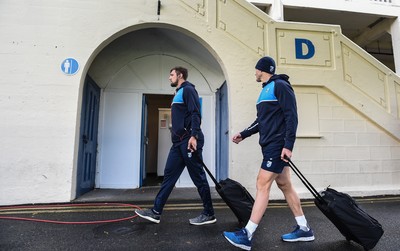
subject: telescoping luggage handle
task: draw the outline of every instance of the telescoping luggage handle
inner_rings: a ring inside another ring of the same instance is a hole
[[[221,186],[217,180],[215,178],[211,172],[205,164],[202,159],[202,158],[199,157],[197,151],[195,152],[190,156],[194,156],[200,161],[204,168],[207,173],[213,181],[215,184],[216,188],[220,189],[221,187]],[[188,153],[189,155],[189,152]]]
[[[326,201],[324,199],[317,191],[312,185],[304,176],[296,166],[291,160],[290,158],[286,156],[286,161],[287,159],[291,168],[299,178],[301,181],[311,193],[315,198],[317,200],[321,203],[326,203]]]

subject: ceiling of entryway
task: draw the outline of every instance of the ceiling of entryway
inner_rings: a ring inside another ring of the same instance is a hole
[[[160,74],[160,67],[164,67],[169,64],[164,61],[170,61],[172,67],[179,63],[184,63],[187,67],[189,64],[189,79],[194,74],[203,75],[206,80],[209,90],[214,91],[224,82],[223,74],[220,66],[212,54],[196,39],[176,30],[163,28],[147,28],[128,33],[114,40],[99,53],[93,62],[88,73],[102,89],[108,88],[113,79],[119,77],[121,71],[125,71],[124,76],[130,76],[126,72],[131,70],[133,76],[140,82],[140,77],[138,73],[150,75],[158,76],[162,73],[161,80],[153,80],[156,81],[164,81],[161,85],[169,87],[168,76],[168,69],[164,69]]]

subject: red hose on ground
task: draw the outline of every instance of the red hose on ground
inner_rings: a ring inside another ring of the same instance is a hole
[[[117,207],[115,206],[124,207],[129,207],[133,209],[142,209],[135,205],[130,204],[116,203],[88,203],[86,204],[72,204],[50,205],[26,206],[12,206],[0,207],[0,213],[7,211],[12,211],[17,209],[21,210],[28,209],[45,209],[56,208],[60,209],[72,207],[100,207],[98,206],[105,207]],[[0,216],[0,219],[10,220],[14,220],[29,221],[46,223],[63,224],[95,224],[106,223],[119,222],[129,220],[138,216],[135,214],[132,216],[121,218],[107,220],[89,221],[75,222],[61,221],[53,220],[37,219],[20,217],[8,216]]]

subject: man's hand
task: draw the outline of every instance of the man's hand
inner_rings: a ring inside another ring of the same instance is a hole
[[[238,133],[234,135],[232,139],[233,142],[237,144],[241,142],[243,139],[240,133]]]
[[[292,151],[286,148],[283,148],[281,154],[281,159],[286,162],[288,162],[288,160],[284,157],[287,156],[289,158],[293,157],[292,156]]]
[[[193,152],[197,150],[197,140],[196,138],[192,136],[192,138],[191,136],[188,142],[188,147],[187,149],[191,152]]]

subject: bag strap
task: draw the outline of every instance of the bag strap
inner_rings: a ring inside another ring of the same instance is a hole
[[[317,200],[321,203],[326,203],[326,201],[324,199],[317,191],[312,185],[305,177],[291,160],[290,158],[286,157],[289,163],[289,165],[291,168],[299,178],[301,181],[311,193],[315,198]]]

